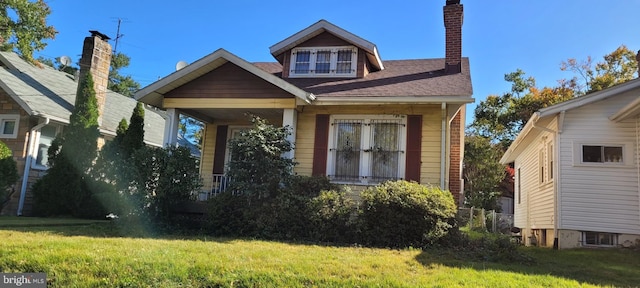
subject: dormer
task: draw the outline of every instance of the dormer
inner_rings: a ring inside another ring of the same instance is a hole
[[[282,78],[361,78],[372,72],[385,69],[378,53],[376,45],[324,20],[320,20],[307,28],[270,47],[270,52],[283,67]]]

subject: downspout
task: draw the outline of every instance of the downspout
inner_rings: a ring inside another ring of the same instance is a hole
[[[638,186],[638,195],[640,200],[640,116],[637,116],[636,119],[636,164],[637,168]],[[640,202],[639,204],[639,211],[640,209]]]
[[[441,105],[442,116],[441,131],[441,146],[440,173],[440,189],[445,190],[445,184],[446,162],[446,128],[447,124],[446,117],[447,119],[446,106],[446,102],[442,102]]]
[[[29,133],[29,138],[27,146],[27,152],[25,164],[22,181],[21,190],[17,212],[17,216],[21,216],[24,205],[25,198],[31,164],[32,163],[36,137],[35,138],[36,131],[37,131],[49,123],[50,121],[49,117],[45,117],[44,122],[40,123],[32,128]]]

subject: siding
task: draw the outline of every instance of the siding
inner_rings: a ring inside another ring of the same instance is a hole
[[[167,98],[294,98],[294,96],[286,92],[280,88],[245,70],[229,62],[210,72],[192,81],[169,92],[164,96]]]
[[[303,112],[298,113],[298,120],[295,155],[295,160],[299,163],[294,170],[298,175],[312,175],[314,134],[316,114],[381,114],[394,115],[398,114],[407,115],[423,115],[421,167],[420,182],[426,184],[439,185],[440,167],[440,155],[441,123],[440,119],[441,111],[438,105],[374,105],[370,106],[306,106]]]
[[[560,190],[561,204],[560,221],[561,229],[618,233],[640,233],[640,203],[638,185],[636,122],[632,120],[618,123],[608,120],[608,117],[630,102],[638,98],[637,94],[632,91],[575,109],[566,112],[564,130],[561,136],[560,153],[560,169],[562,180]],[[586,144],[624,144],[629,146],[624,155],[626,161],[624,165],[615,167],[574,165],[575,154],[580,152],[579,143]]]
[[[515,161],[515,166],[516,172],[519,168],[522,175],[518,175],[520,183],[520,187],[521,191],[518,191],[518,179],[516,179],[515,188],[515,214],[514,216],[515,226],[523,228],[528,227],[535,229],[548,229],[553,228],[554,204],[554,182],[546,180],[542,185],[540,182],[540,165],[544,164],[540,162],[539,155],[540,149],[546,150],[546,144],[553,141],[553,134],[546,132],[537,135]],[[556,127],[555,119],[546,125],[547,128]],[[519,204],[517,194],[522,197]]]
[[[217,125],[211,124],[205,124],[203,139],[201,158],[200,169],[200,174],[203,180],[203,184],[202,191],[211,191],[212,187],[212,177],[214,162],[214,155],[216,140],[217,129]]]

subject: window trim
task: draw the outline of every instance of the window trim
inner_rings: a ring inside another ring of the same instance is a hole
[[[334,78],[338,77],[343,78],[353,78],[357,76],[358,48],[354,46],[321,46],[317,47],[297,47],[292,49],[290,54],[289,77],[292,78],[302,78],[306,77],[323,78]],[[345,50],[352,50],[351,67],[351,73],[337,73],[338,55],[338,51],[342,51]],[[315,69],[317,62],[317,51],[331,51],[330,56],[330,64],[329,73],[315,73]],[[302,51],[310,51],[309,66],[309,70],[305,73],[296,73],[295,64],[296,66],[296,53]]]
[[[399,131],[399,147],[401,155],[398,160],[398,179],[405,179],[406,171],[405,172],[406,158],[407,115],[393,115],[371,114],[351,114],[349,115],[330,115],[329,120],[329,133],[328,142],[326,175],[329,177],[335,173],[335,158],[332,154],[332,149],[335,149],[336,132],[333,124],[335,120],[362,120],[364,124],[372,122],[370,120],[400,120],[401,128]],[[380,182],[372,181],[362,176],[369,176],[363,174],[370,174],[370,166],[366,165],[368,162],[367,157],[362,157],[359,164],[360,165],[359,174],[360,181],[349,181],[331,180],[332,183],[363,185],[370,185],[379,183]],[[370,133],[365,133],[366,129],[362,129],[362,139],[367,138],[366,141],[362,141],[361,145],[363,146],[370,141],[369,137]]]
[[[50,123],[46,125],[37,130],[35,137],[35,143],[39,144],[40,142],[41,132],[42,128],[46,127],[47,126],[52,126],[56,128],[56,138],[63,130],[63,125],[58,124],[54,123]],[[50,168],[47,166],[37,164],[36,160],[38,156],[39,151],[35,148],[32,157],[34,158],[31,162],[31,168],[37,170],[47,170]]]
[[[634,154],[631,150],[634,145],[629,142],[615,142],[583,141],[573,142],[573,166],[592,167],[608,167],[612,168],[619,167],[630,167],[634,166],[634,160],[629,158],[634,158],[629,156]],[[583,146],[592,146],[615,147],[622,147],[622,161],[618,162],[583,162]]]
[[[16,139],[18,135],[20,120],[20,115],[18,114],[0,114],[0,138],[9,139]],[[13,133],[9,134],[4,134],[5,123],[10,122],[10,121],[15,123]]]

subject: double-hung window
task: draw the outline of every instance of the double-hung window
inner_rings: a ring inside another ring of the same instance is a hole
[[[378,183],[388,180],[404,179],[406,122],[404,116],[360,115],[348,116],[332,116],[329,142],[328,175],[333,181],[340,182],[360,184]]]
[[[13,139],[17,138],[19,119],[20,115],[8,114],[0,114],[0,138],[9,138]]]
[[[349,46],[341,46],[339,47],[301,47],[292,49],[290,71],[290,77],[356,77],[357,48]]]

